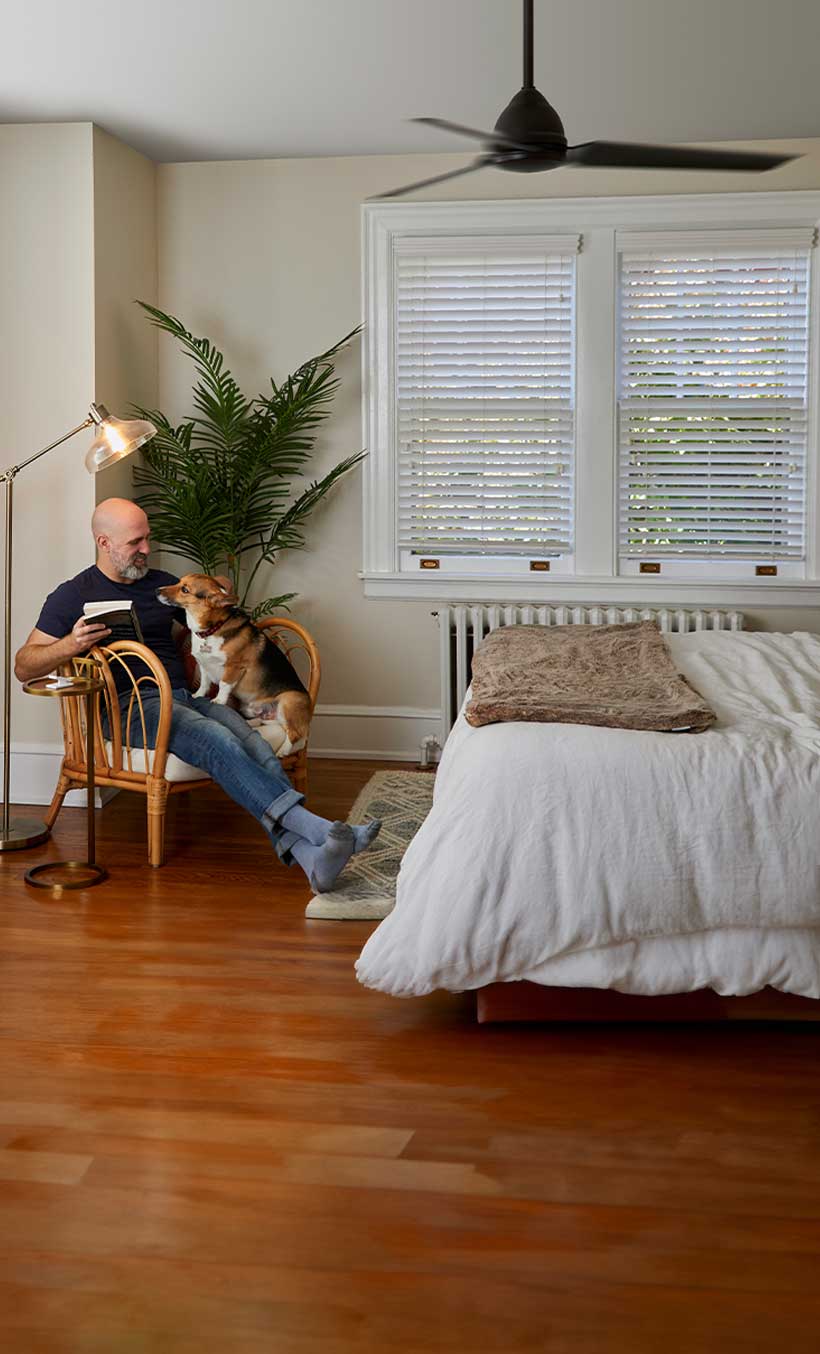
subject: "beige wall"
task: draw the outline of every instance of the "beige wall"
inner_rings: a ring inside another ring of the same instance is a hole
[[[119,414],[132,402],[157,402],[156,335],[133,303],[133,297],[156,298],[156,169],[152,162],[89,123],[0,126],[0,434],[0,466],[17,463],[85,420],[91,399],[100,399]],[[93,478],[84,470],[83,456],[93,437],[89,430],[64,443],[21,473],[15,484],[12,648],[17,649],[36,622],[42,601],[52,589],[94,561],[90,519],[97,498],[130,491],[130,471],[115,467]],[[14,681],[12,790],[15,801],[49,798],[56,778],[54,751],[61,743],[55,703],[27,698]]]
[[[464,157],[454,154],[161,165],[159,169],[159,304],[179,315],[194,332],[207,335],[221,345],[239,383],[250,393],[263,389],[269,374],[280,376],[351,328],[361,318],[360,206],[369,195],[464,164]],[[364,600],[357,573],[361,566],[361,477],[356,471],[308,525],[309,550],[284,556],[268,581],[270,592],[298,591],[293,613],[315,632],[323,655],[322,704],[431,707],[438,706],[437,633],[427,602]],[[806,153],[804,158],[764,176],[566,170],[552,175],[513,175],[491,170],[425,191],[423,196],[445,199],[615,195],[820,188],[820,139],[788,144]],[[359,348],[339,364],[344,385],[327,429],[322,435],[314,473],[319,474],[361,443]],[[190,366],[164,335],[160,343],[160,403],[171,416],[180,417],[189,410]],[[749,609],[753,624],[769,628],[820,628],[819,608],[779,613]]]
[[[95,398],[104,402],[111,412],[127,417],[132,405],[154,408],[157,403],[157,331],[134,301],[140,299],[156,304],[157,293],[156,186],[156,164],[96,126],[93,130],[94,238]],[[113,495],[131,497],[133,458],[127,458],[95,477],[96,502]]]
[[[0,457],[3,466],[19,462],[84,420],[93,391],[93,328],[92,133],[90,124],[0,126],[0,331]],[[17,648],[35,623],[41,603],[54,585],[89,562],[88,518],[94,504],[94,484],[81,463],[87,435],[70,440],[22,472],[15,484],[12,647]],[[25,696],[13,683],[13,744],[53,741],[59,735],[54,703]]]

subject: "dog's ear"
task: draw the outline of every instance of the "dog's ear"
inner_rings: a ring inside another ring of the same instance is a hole
[[[225,576],[214,576],[214,580],[217,584],[223,597],[224,602],[229,605],[237,605],[239,599],[235,592],[231,579]]]

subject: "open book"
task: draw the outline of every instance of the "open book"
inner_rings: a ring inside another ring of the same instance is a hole
[[[133,602],[125,600],[89,602],[84,604],[83,614],[86,619],[106,625],[112,633],[104,638],[104,642],[119,640],[134,640],[144,644],[144,639],[139,620]]]

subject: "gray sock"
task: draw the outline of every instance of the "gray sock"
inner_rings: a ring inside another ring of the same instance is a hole
[[[331,825],[331,821],[312,813],[300,804],[293,805],[279,820],[280,825],[288,830],[296,833],[314,846],[320,846],[325,842]]]
[[[341,822],[331,824],[323,845],[316,845],[302,838],[290,848],[292,856],[299,862],[316,894],[330,891],[339,875],[354,852],[355,841],[353,832],[349,825]]]
[[[358,854],[366,849],[377,836],[382,826],[382,821],[373,819],[370,823],[358,825],[350,825],[353,831],[355,843],[354,850],[354,854]]]
[[[296,833],[314,846],[322,846],[327,839],[331,825],[330,821],[312,813],[298,803],[288,810],[279,821],[281,826]],[[349,825],[354,835],[354,854],[358,854],[366,849],[376,837],[381,827],[381,821],[374,820],[368,824]]]

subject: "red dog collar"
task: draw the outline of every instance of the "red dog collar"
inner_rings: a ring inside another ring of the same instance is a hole
[[[222,628],[229,618],[225,618],[224,620],[204,630],[198,630],[195,632],[198,638],[205,638],[212,635]]]

